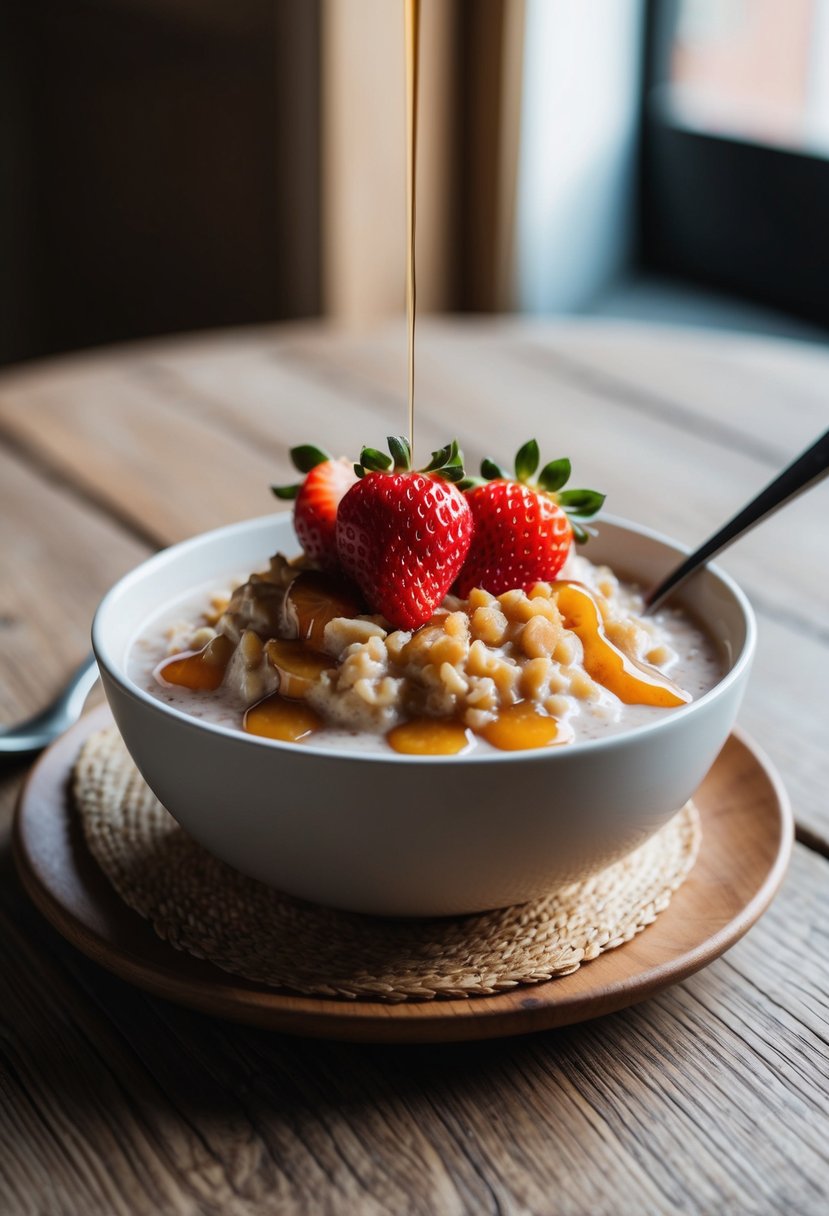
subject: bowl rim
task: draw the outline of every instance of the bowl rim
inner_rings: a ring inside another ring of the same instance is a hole
[[[579,740],[567,745],[513,752],[472,752],[447,756],[416,756],[397,753],[366,752],[310,743],[293,743],[269,739],[196,717],[152,696],[129,677],[123,663],[116,663],[105,641],[107,617],[120,598],[140,581],[171,566],[186,549],[234,538],[241,532],[273,525],[284,527],[293,520],[288,510],[247,519],[192,536],[154,553],[122,576],[103,597],[95,612],[91,628],[92,647],[98,664],[122,693],[145,707],[192,729],[231,740],[234,744],[285,753],[315,761],[335,760],[358,764],[366,763],[432,765],[526,764],[530,760],[556,763],[556,759],[628,746],[632,740],[650,737],[698,715],[744,677],[755,653],[757,634],[756,618],[749,599],[733,578],[713,562],[705,567],[727,590],[740,610],[745,626],[745,638],[741,649],[734,657],[730,670],[701,697],[650,723],[637,725],[602,737]],[[595,522],[600,525],[605,523],[668,546],[680,555],[689,553],[691,549],[657,530],[608,513]]]

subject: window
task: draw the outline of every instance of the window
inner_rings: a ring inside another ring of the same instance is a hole
[[[829,326],[829,242],[825,225],[829,207],[829,0],[672,0],[650,0],[648,20],[649,44],[643,101],[643,127],[641,249],[647,268],[740,294]]]

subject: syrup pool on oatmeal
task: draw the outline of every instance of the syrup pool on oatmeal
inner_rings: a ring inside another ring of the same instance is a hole
[[[276,555],[257,573],[237,585],[203,587],[160,610],[131,646],[127,670],[139,688],[195,718],[263,737],[315,747],[415,755],[479,754],[569,745],[646,725],[698,698],[715,685],[723,671],[713,642],[683,611],[671,608],[644,619],[638,590],[619,581],[610,569],[571,554],[557,581],[495,596],[476,588],[464,599],[448,596],[429,622],[414,632],[399,630],[366,608],[352,584]]]

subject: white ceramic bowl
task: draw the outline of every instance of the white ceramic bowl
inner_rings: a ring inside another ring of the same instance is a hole
[[[192,718],[143,692],[125,673],[129,644],[159,607],[210,579],[260,568],[274,551],[297,552],[290,514],[247,521],[196,537],[154,556],[122,579],[102,601],[93,624],[93,642],[106,694],[125,743],[150,787],[181,824],[210,851],[243,872],[297,896],[341,908],[375,914],[417,916],[468,913],[525,901],[596,871],[639,845],[694,793],[730,732],[747,680],[755,642],[755,620],[745,596],[726,575],[712,567],[692,579],[682,600],[720,644],[726,673],[716,687],[696,701],[632,731],[543,751],[430,758],[352,753],[269,741]],[[647,529],[605,519],[586,553],[646,587],[673,566],[684,550]]]

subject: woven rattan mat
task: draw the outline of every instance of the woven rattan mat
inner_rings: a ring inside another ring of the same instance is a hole
[[[344,913],[293,899],[241,874],[208,853],[179,826],[142,781],[116,730],[110,728],[88,739],[74,767],[73,790],[89,849],[123,900],[151,923],[158,935],[176,947],[238,976],[301,994],[402,1001],[490,994],[572,973],[583,963],[628,941],[656,918],[693,866],[701,836],[698,812],[691,802],[637,851],[590,879],[525,905],[455,919],[389,920]]]

